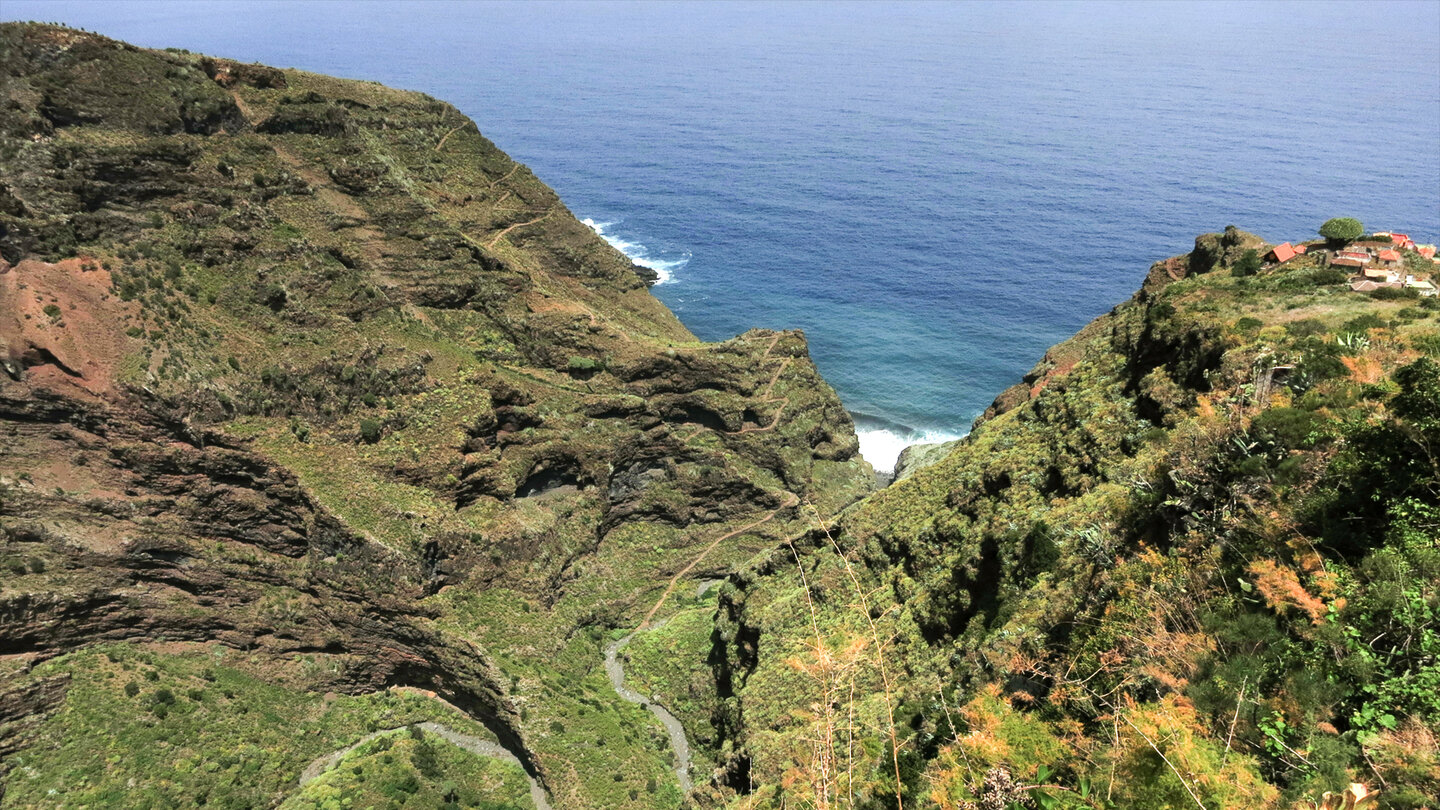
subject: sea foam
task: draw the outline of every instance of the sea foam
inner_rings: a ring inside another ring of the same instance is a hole
[[[654,271],[658,277],[655,284],[664,284],[674,280],[674,272],[687,264],[692,256],[687,252],[677,259],[663,259],[650,255],[649,249],[643,244],[627,240],[609,231],[618,222],[597,222],[590,218],[586,218],[581,221],[593,230],[613,247],[620,251],[636,264]]]
[[[901,427],[885,426],[865,426],[858,419],[856,429],[861,456],[879,472],[893,473],[900,453],[907,447],[918,444],[940,443],[963,438],[963,435],[937,430],[915,430]]]

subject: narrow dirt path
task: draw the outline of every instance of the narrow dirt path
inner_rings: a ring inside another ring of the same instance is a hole
[[[520,164],[518,162],[504,175],[489,183],[489,189],[508,179],[520,168]]]
[[[756,521],[718,537],[709,544],[688,564],[673,576],[657,601],[647,613],[636,631],[649,629],[650,621],[667,600],[679,582],[714,549],[722,542],[749,531],[773,519],[780,511],[798,504],[800,499],[793,493],[787,492],[785,502]]]
[[[712,541],[688,564],[673,576],[658,599],[635,630],[606,646],[604,653],[604,667],[615,691],[624,700],[642,706],[655,715],[667,732],[675,762],[674,771],[682,791],[688,794],[694,787],[690,775],[690,746],[683,725],[668,709],[625,685],[625,676],[620,654],[640,632],[660,628],[664,621],[652,625],[653,618],[668,599],[680,581],[724,541],[750,531],[774,518],[780,511],[800,504],[800,499],[793,493],[787,492],[785,502],[762,517],[742,527],[719,536]]]
[[[535,224],[545,219],[552,214],[554,210],[546,212],[537,218],[524,222],[513,224],[498,232],[485,247],[493,249],[498,242],[514,229]]]
[[[526,771],[518,758],[496,742],[457,732],[443,725],[432,722],[423,722],[416,725],[422,730],[440,737],[470,753],[495,758],[518,767],[525,775],[529,784],[531,798],[537,810],[552,810],[547,794],[537,780]],[[361,738],[351,745],[315,760],[302,773],[297,786],[303,787],[337,765],[347,755],[367,743],[381,736],[401,731],[408,727],[378,730]]]
[[[445,134],[437,144],[435,148],[437,152],[441,151],[445,144],[452,135],[468,126],[473,125],[473,121],[467,121],[450,130]]]

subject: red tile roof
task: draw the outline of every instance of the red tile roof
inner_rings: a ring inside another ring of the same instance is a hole
[[[1433,258],[1436,254],[1436,246],[1432,245],[1425,245],[1418,248],[1417,249],[1420,255],[1426,258]]]
[[[1294,257],[1297,253],[1289,242],[1277,246],[1270,251],[1276,262],[1282,263]]]
[[[1308,251],[1308,246],[1302,243],[1294,245],[1293,248],[1296,254],[1304,254]]]
[[[1402,259],[1398,251],[1391,249],[1379,251],[1378,258],[1382,261],[1398,262]]]
[[[1330,266],[1358,268],[1363,266],[1363,262],[1354,259],[1344,258],[1337,258],[1330,262]]]

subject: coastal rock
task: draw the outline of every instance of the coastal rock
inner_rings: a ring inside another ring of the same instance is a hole
[[[920,470],[933,465],[940,461],[961,443],[963,438],[946,442],[910,445],[904,448],[897,458],[894,474],[894,481],[904,480]]]

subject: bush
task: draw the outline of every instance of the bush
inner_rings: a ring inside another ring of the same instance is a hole
[[[135,681],[130,681],[125,685],[124,690],[127,697],[135,697],[141,691],[139,686]]]
[[[428,738],[422,738],[417,743],[411,754],[411,761],[415,768],[423,775],[431,779],[438,778],[443,772],[433,742]]]
[[[1420,299],[1419,292],[1412,288],[1383,287],[1369,292],[1369,296],[1376,300],[1388,301],[1393,300]]]
[[[1238,277],[1242,277],[1255,275],[1261,268],[1263,263],[1258,251],[1252,248],[1246,250],[1232,268],[1232,275]]]
[[[1357,240],[1363,233],[1363,226],[1359,220],[1348,217],[1338,217],[1327,220],[1319,229],[1318,233],[1332,243],[1343,243]]]
[[[571,376],[583,379],[587,379],[599,371],[602,367],[601,363],[591,358],[576,356],[571,356],[568,361],[565,369]]]
[[[1348,321],[1341,327],[1340,333],[1363,333],[1373,329],[1384,328],[1386,325],[1385,321],[1372,313],[1367,313]]]
[[[381,438],[382,432],[382,424],[379,419],[371,418],[365,418],[360,421],[359,425],[359,429],[362,440],[368,443],[375,443]]]
[[[1308,449],[1322,436],[1323,420],[1311,412],[1291,407],[1278,407],[1269,409],[1256,416],[1252,423],[1252,431],[1257,438],[1287,449]]]
[[[1313,271],[1310,275],[1311,282],[1316,286],[1322,286],[1348,283],[1349,277],[1344,271],[1337,268],[1324,268]]]

